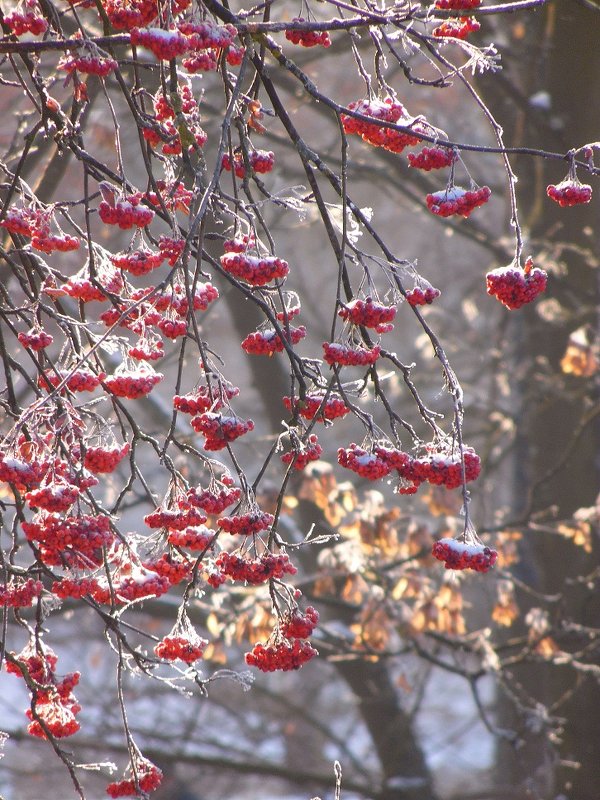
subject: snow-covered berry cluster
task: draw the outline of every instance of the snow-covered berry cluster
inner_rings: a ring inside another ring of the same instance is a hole
[[[592,187],[587,184],[583,184],[575,179],[567,178],[560,183],[555,185],[548,185],[546,192],[547,196],[562,207],[567,207],[590,203],[592,195]]]
[[[451,166],[457,160],[457,155],[455,151],[448,147],[434,146],[436,147],[425,147],[417,153],[408,153],[408,163],[410,167],[425,171],[429,171],[443,168]]]
[[[249,512],[219,518],[218,525],[222,530],[231,534],[236,534],[244,536],[248,536],[269,529],[275,520],[272,514],[255,509]]]
[[[319,31],[315,30],[311,31],[298,29],[285,29],[285,38],[293,44],[298,44],[307,47],[321,46],[327,48],[331,46],[331,39],[327,30]],[[292,23],[301,23],[305,22],[304,18],[300,17],[292,18]]]
[[[231,442],[254,429],[254,424],[251,419],[243,420],[235,415],[227,415],[215,412],[206,412],[192,418],[190,423],[196,432],[201,433],[206,437],[202,447],[206,450],[215,451],[225,448]]]
[[[280,336],[274,329],[267,329],[251,333],[242,341],[241,345],[245,352],[249,354],[270,356],[276,353],[283,352],[284,348],[284,339],[291,345],[295,345],[306,336],[306,328],[302,326],[297,327],[289,326],[289,337],[284,330],[284,337]]]
[[[254,559],[234,553],[221,552],[215,562],[217,573],[234,581],[247,583],[251,585],[258,585],[266,583],[272,579],[282,579],[286,574],[295,575],[297,570],[286,554],[276,554],[267,552]]]
[[[351,301],[347,304],[343,305],[338,314],[342,319],[346,320],[355,325],[363,326],[374,329],[380,333],[389,332],[393,326],[390,325],[394,319],[396,314],[396,306],[387,306],[376,301],[370,296],[363,300],[359,298]]]
[[[507,266],[490,271],[486,276],[487,293],[497,298],[503,305],[512,310],[517,309],[526,304],[531,302],[541,293],[545,290],[547,283],[547,274],[544,270],[532,266],[532,260],[528,259],[523,269],[515,262]]]
[[[420,141],[419,136],[415,136],[411,132],[421,133],[426,132],[422,121],[413,119],[407,114],[403,105],[396,100],[389,97],[382,101],[365,99],[354,101],[348,105],[348,109],[377,121],[372,123],[346,114],[340,115],[344,131],[349,134],[357,134],[366,142],[374,146],[383,148],[392,152],[400,153],[408,146],[414,146]],[[376,122],[384,122],[397,124],[410,129],[408,133],[381,126]]]
[[[147,227],[152,221],[156,212],[146,206],[141,204],[141,196],[138,194],[134,194],[115,201],[111,204],[108,200],[102,200],[99,205],[98,212],[100,219],[106,224],[115,225],[124,230],[136,227]]]
[[[184,636],[172,636],[164,636],[161,641],[154,647],[155,654],[160,658],[170,661],[180,660],[190,664],[199,659],[202,658],[204,650],[208,644],[208,640],[197,637],[195,642]]]
[[[494,565],[499,555],[496,551],[480,543],[469,543],[450,538],[443,538],[434,543],[432,550],[432,555],[439,560],[445,562],[445,569],[461,570],[470,569],[484,573],[489,571]]]
[[[472,17],[463,17],[456,19],[448,19],[438,26],[433,31],[433,36],[440,38],[452,38],[464,40],[468,37],[470,33],[477,32],[481,27],[479,22]]]
[[[123,369],[119,372],[109,376],[104,379],[104,385],[109,392],[116,397],[131,399],[137,399],[148,395],[157,384],[163,379],[164,374],[153,371],[149,366],[145,365],[136,369]]]
[[[264,645],[258,642],[250,652],[245,654],[245,661],[250,666],[254,666],[264,672],[296,670],[319,653],[308,641],[301,639],[295,639],[291,641],[284,639],[272,643]]]
[[[465,190],[458,186],[454,186],[431,194],[426,195],[426,202],[427,208],[434,214],[443,217],[448,217],[452,215],[458,215],[467,218],[471,214],[473,210],[487,202],[491,195],[490,187],[484,186],[477,189]]]
[[[406,299],[409,304],[414,307],[432,303],[436,299],[441,295],[440,290],[430,285],[420,285],[422,286],[417,286],[406,292]]]
[[[375,363],[379,357],[381,350],[380,346],[376,345],[371,348],[360,346],[354,346],[338,343],[323,342],[324,359],[329,365],[350,366],[369,366]]]
[[[322,448],[318,441],[317,435],[311,433],[306,444],[285,453],[281,457],[281,461],[286,464],[292,464],[295,470],[302,470],[310,463],[319,459],[322,454]]]

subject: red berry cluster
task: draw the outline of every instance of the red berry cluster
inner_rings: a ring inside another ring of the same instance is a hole
[[[191,425],[195,431],[201,433],[206,437],[202,447],[206,450],[213,451],[225,448],[228,443],[253,430],[255,425],[251,419],[245,421],[234,415],[228,415],[212,412],[206,412],[191,419]]]
[[[116,225],[123,230],[135,227],[144,227],[148,226],[154,217],[154,211],[144,205],[140,205],[141,197],[138,193],[114,202],[113,204],[106,200],[102,200],[98,209],[99,217],[105,224]]]
[[[73,392],[78,392],[93,391],[98,387],[106,375],[102,372],[97,375],[90,370],[85,368],[78,368],[69,372],[58,370],[55,372],[46,372],[40,375],[38,379],[38,385],[42,388],[49,390],[58,386],[64,381],[67,389]]]
[[[175,507],[171,508],[163,506],[158,508],[153,512],[144,517],[144,521],[147,526],[153,529],[166,528],[170,530],[176,530],[181,531],[190,526],[194,526],[201,525],[207,521],[207,517],[196,508],[192,506],[184,499],[180,498],[174,502]]]
[[[51,226],[53,218],[53,211],[44,209],[22,208],[10,208],[6,214],[0,225],[10,232],[31,238],[31,246],[35,249],[48,254],[56,251],[61,252],[67,252],[79,249],[80,241],[78,237],[69,235],[62,232],[55,234],[51,233]]]
[[[103,514],[93,515],[65,516],[42,512],[34,520],[22,523],[22,528],[28,541],[36,542],[42,559],[48,566],[65,566],[89,568],[91,564],[99,566],[103,563],[103,548],[111,545],[115,538],[110,526],[110,519]]]
[[[29,577],[27,580],[4,585],[0,584],[0,607],[4,607],[23,608],[32,606],[34,599],[39,598],[44,588],[41,581]]]
[[[20,653],[15,656],[16,664],[11,661],[6,662],[7,671],[21,678],[28,677],[28,688],[34,683],[36,688],[32,691],[32,709],[27,709],[25,713],[30,721],[27,730],[30,735],[43,739],[47,739],[47,731],[55,738],[66,738],[77,732],[80,726],[75,717],[81,709],[72,691],[79,681],[80,673],[68,673],[62,680],[58,679],[55,673],[57,658],[53,651],[45,647],[38,641],[29,643]]]
[[[477,32],[481,27],[479,22],[472,17],[462,17],[458,19],[450,19],[445,21],[440,25],[433,29],[433,36],[440,38],[452,38],[465,40],[470,33]]]
[[[283,396],[283,402],[286,408],[293,413],[297,413],[305,419],[311,420],[316,417],[319,422],[329,421],[346,416],[350,411],[342,397],[334,393],[330,393],[324,401],[325,392],[314,392],[307,395],[303,399],[297,398],[293,399],[287,396]]]
[[[286,574],[295,575],[297,570],[286,554],[275,554],[268,552],[255,559],[251,559],[237,554],[225,552],[220,553],[215,562],[218,572],[234,581],[245,582],[252,585],[261,585],[272,579],[281,579]]]
[[[136,399],[148,395],[157,384],[163,379],[164,375],[150,370],[147,366],[145,369],[132,370],[134,369],[124,370],[120,373],[109,376],[104,379],[104,385],[109,392],[117,397],[132,399]]]
[[[546,191],[548,196],[562,207],[572,206],[590,203],[592,195],[592,188],[590,185],[581,183],[575,179],[568,178],[556,185],[549,185]]]
[[[435,542],[432,548],[432,555],[437,559],[445,562],[445,568],[455,570],[472,569],[479,572],[486,573],[496,563],[498,552],[480,543],[468,543],[455,539],[445,538]]]
[[[76,579],[64,577],[58,581],[53,582],[51,589],[52,594],[62,599],[71,598],[76,599],[80,599],[88,595],[95,597],[100,587],[96,578],[78,578]]]
[[[183,147],[179,131],[174,122],[175,112],[173,107],[160,90],[154,98],[155,122],[152,126],[147,125],[142,128],[142,134],[151,147],[162,146],[162,152],[166,155],[178,155],[182,153]],[[198,147],[203,147],[207,140],[207,135],[200,125],[200,118],[198,104],[193,96],[191,89],[187,84],[177,86],[181,104],[181,112],[188,134],[192,136]],[[168,205],[188,213],[192,194],[178,182],[176,192],[172,186],[169,192],[170,197],[166,198]],[[151,205],[160,206],[156,193],[150,193],[146,196]],[[160,182],[166,188],[165,182]]]
[[[4,16],[4,22],[16,37],[18,37],[26,33],[30,33],[35,36],[45,33],[48,28],[48,23],[44,17],[34,11],[28,11],[24,13],[14,10]]]
[[[123,458],[129,453],[131,448],[129,443],[125,443],[122,447],[116,444],[110,447],[100,446],[86,448],[84,456],[83,463],[86,469],[95,474],[101,474],[112,473]]]
[[[216,70],[218,65],[216,53],[212,50],[201,52],[195,52],[182,59],[182,65],[189,74],[194,74]]]
[[[288,275],[289,267],[287,262],[275,256],[252,256],[247,253],[230,251],[221,256],[220,261],[222,268],[228,273],[254,286],[263,286],[276,279],[283,279]]]
[[[331,40],[328,31],[309,31],[294,29],[285,29],[285,38],[294,44],[298,44],[307,47],[321,46],[327,48],[331,46]],[[305,22],[303,17],[292,18],[292,23],[301,23]]]
[[[54,340],[52,335],[41,329],[37,328],[33,328],[26,332],[20,332],[17,337],[22,346],[35,352],[42,350],[49,346]]]
[[[246,48],[242,46],[239,47],[231,45],[226,49],[226,59],[227,63],[231,66],[238,66],[242,63]]]
[[[354,347],[338,343],[334,343],[324,342],[322,346],[324,351],[324,359],[329,365],[352,366],[368,366],[374,364],[379,357],[381,350],[380,346],[376,345],[372,348],[368,348],[360,346]]]
[[[247,153],[247,159],[250,166],[255,173],[265,174],[271,172],[274,166],[274,153],[270,151],[260,150],[252,150]],[[237,177],[241,179],[245,178],[247,173],[243,152],[236,151],[233,155],[233,169]],[[227,171],[232,171],[232,164],[230,155],[226,153],[222,158],[222,167]]]
[[[168,592],[173,584],[169,577],[158,573],[144,565],[133,563],[127,567],[130,574],[120,575],[118,580],[113,576],[112,584],[115,597],[122,602],[128,602],[149,597],[158,597]]]
[[[87,74],[92,74],[101,77],[105,77],[118,68],[118,62],[110,57],[104,57],[98,54],[90,54],[86,55],[71,55],[65,56],[59,60],[57,67],[70,73],[77,71]]]
[[[418,136],[384,127],[377,124],[361,120],[349,115],[342,114],[341,119],[344,131],[350,134],[358,134],[366,142],[375,146],[383,148],[396,153],[401,153],[405,147],[417,145],[420,140]],[[387,97],[385,101],[364,99],[352,102],[348,105],[348,109],[379,121],[397,124],[409,127],[416,132],[424,132],[423,125],[407,115],[403,106],[397,101]]]
[[[306,639],[312,634],[319,620],[319,613],[314,607],[308,606],[303,614],[297,609],[292,613],[288,614],[280,623],[280,631],[283,636],[289,639]]]
[[[396,313],[396,306],[387,306],[377,302],[371,297],[367,297],[365,300],[357,299],[351,301],[340,309],[338,314],[342,319],[346,320],[355,325],[360,325],[374,329],[380,333],[388,332],[393,327],[389,324],[394,320]]]
[[[547,275],[545,271],[539,268],[532,268],[532,262],[528,258],[524,269],[514,263],[506,267],[493,270],[486,274],[487,293],[497,298],[503,305],[512,310],[517,309],[526,304],[533,301],[537,296],[545,290],[547,283]]]
[[[284,348],[284,339],[273,329],[267,329],[262,331],[257,331],[250,334],[243,340],[241,345],[245,352],[249,354],[272,356],[275,353],[283,352]],[[289,337],[285,334],[285,340],[291,345],[295,345],[306,336],[306,329],[304,326],[294,327],[290,326],[289,331]]]
[[[189,41],[190,49],[198,50],[207,49],[223,49],[229,47],[233,42],[237,35],[237,30],[232,24],[221,25],[208,21],[199,22],[191,20],[180,23],[178,26],[179,31],[187,37]]]
[[[211,410],[214,411],[221,409],[233,398],[239,394],[239,389],[235,387],[227,382],[220,382],[210,387],[201,385],[191,392],[184,395],[175,395],[173,398],[173,404],[175,408],[183,413],[195,415]]]
[[[282,462],[286,464],[292,464],[295,470],[302,470],[310,463],[319,459],[322,454],[322,448],[318,442],[318,437],[314,434],[310,434],[307,444],[300,449],[294,449],[288,452],[284,453],[281,457]]]
[[[139,45],[151,51],[157,59],[162,60],[169,61],[182,55],[188,51],[190,45],[187,37],[182,34],[179,30],[175,29],[167,30],[160,28],[148,28],[142,29],[135,26],[130,33],[130,41],[132,45]]]
[[[160,235],[158,244],[159,250],[164,254],[166,259],[170,266],[174,266],[183,251],[185,247],[185,239],[177,239],[164,235]]]
[[[133,276],[142,276],[161,266],[165,259],[164,253],[160,251],[154,252],[145,249],[141,249],[128,252],[111,255],[110,260],[112,264],[122,270],[130,272]]]
[[[469,10],[474,9],[480,6],[482,0],[436,0],[435,7],[442,10]]]
[[[367,451],[352,442],[348,448],[339,448],[337,456],[340,465],[357,473],[357,474],[370,480],[378,480],[386,476],[392,470],[388,461],[375,454]]]
[[[236,534],[244,536],[252,535],[261,531],[266,530],[274,523],[274,517],[272,514],[257,509],[250,512],[231,516],[227,516],[219,518],[218,523],[219,527],[224,531],[231,534]]]
[[[203,652],[208,643],[207,639],[202,639],[198,636],[193,642],[189,639],[183,636],[165,636],[154,648],[155,653],[158,657],[169,661],[180,660],[190,664],[203,657]]]
[[[171,586],[190,579],[192,572],[193,565],[188,558],[183,556],[179,557],[169,553],[164,553],[162,556],[144,561],[143,566],[147,569],[168,580]]]
[[[30,508],[36,509],[40,508],[50,512],[56,513],[65,512],[70,508],[80,495],[80,488],[65,481],[55,480],[39,488],[31,490],[25,494],[25,499]]]
[[[106,788],[106,792],[111,798],[128,797],[139,797],[139,792],[148,793],[154,791],[159,787],[162,781],[163,774],[161,770],[149,761],[139,757],[136,761],[136,768],[137,782],[133,779],[125,779],[115,782],[110,783]]]
[[[129,30],[136,26],[146,26],[155,19],[158,13],[158,9],[157,0],[103,0],[103,7],[113,27],[119,30]]]
[[[448,217],[452,215],[458,215],[467,218],[475,208],[485,204],[489,199],[491,195],[491,190],[486,186],[472,190],[465,190],[460,187],[455,186],[426,196],[426,203],[427,207],[433,214],[444,217]]]
[[[31,463],[9,454],[0,457],[0,481],[11,484],[20,491],[25,491],[38,486],[43,478],[45,471],[39,463],[35,460]]]
[[[147,334],[139,339],[135,345],[129,347],[127,352],[132,359],[140,361],[155,361],[161,359],[165,354],[164,346],[161,339],[152,337]]]
[[[424,286],[420,287],[418,286],[406,292],[406,300],[413,307],[432,303],[436,298],[440,296],[441,292],[432,286]]]
[[[184,547],[190,550],[203,552],[209,549],[214,541],[215,535],[215,531],[204,526],[204,524],[197,527],[189,527],[182,530],[170,530],[167,538],[170,544],[177,547]]]
[[[203,490],[199,488],[190,489],[187,493],[186,498],[189,503],[202,509],[208,514],[213,515],[217,515],[221,513],[228,507],[239,501],[241,497],[241,489],[237,487],[225,485],[219,489],[216,481],[214,487]],[[221,482],[224,483],[224,477]]]
[[[258,642],[250,652],[245,654],[245,660],[248,665],[256,667],[264,672],[270,672],[278,670],[286,671],[299,669],[305,663],[318,654],[308,641],[295,638],[292,642],[285,640],[265,645]]]
[[[417,153],[408,153],[408,162],[410,167],[425,171],[429,171],[443,168],[451,166],[457,159],[457,155],[455,151],[447,147],[425,147]]]

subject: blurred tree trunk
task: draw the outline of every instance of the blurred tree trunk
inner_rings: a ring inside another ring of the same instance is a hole
[[[595,195],[590,205],[562,209],[544,196],[547,184],[560,182],[567,172],[569,163],[519,159],[512,162],[519,176],[518,197],[527,236],[532,240],[525,254],[548,253],[548,268],[557,255],[567,267],[566,274],[551,276],[546,297],[525,311],[512,329],[520,339],[521,356],[515,366],[517,374],[532,367],[537,375],[522,376],[529,386],[529,394],[521,396],[520,449],[516,459],[515,504],[517,512],[526,505],[523,477],[535,482],[562,460],[560,469],[543,481],[535,493],[533,510],[553,508],[556,519],[567,519],[579,508],[593,506],[598,492],[600,438],[596,415],[564,459],[583,416],[599,403],[597,390],[590,395],[592,380],[562,374],[560,364],[571,332],[586,324],[596,328],[599,296],[597,269],[590,258],[600,243],[598,224],[599,181],[590,179]],[[505,142],[508,146],[531,145],[558,153],[600,139],[600,9],[591,4],[560,0],[548,5],[523,26],[515,16],[512,32],[515,50],[520,52],[518,73],[505,75],[502,82],[484,79],[480,87],[493,112],[505,122]],[[591,677],[576,678],[572,670],[531,664],[516,671],[518,679],[534,697],[565,719],[562,752],[577,768],[559,764],[541,737],[530,731],[527,745],[517,753],[500,748],[498,767],[504,781],[530,789],[532,798],[553,798],[563,791],[570,800],[595,800],[598,796],[598,766],[600,759],[600,685]],[[573,619],[584,625],[597,625],[600,603],[587,586],[567,586],[565,579],[590,573],[598,563],[598,548],[591,556],[562,538],[527,533],[524,550],[529,575],[542,593],[566,592],[557,622]],[[504,723],[510,723],[510,710],[503,708]],[[555,246],[558,242],[568,243],[565,249]]]

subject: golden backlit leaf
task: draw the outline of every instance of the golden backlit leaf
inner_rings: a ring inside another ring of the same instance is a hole
[[[460,493],[452,492],[447,491],[444,487],[434,485],[421,495],[427,505],[430,512],[434,516],[457,516],[460,510],[463,501]]]
[[[391,620],[382,605],[375,609],[367,607],[364,610],[359,621],[351,626],[351,630],[355,635],[355,647],[365,648],[371,651],[383,651],[388,645],[392,630]]]
[[[347,602],[358,605],[362,603],[368,592],[368,585],[360,575],[356,574],[351,574],[346,580],[342,589],[341,594],[342,599]]]
[[[519,608],[514,600],[505,604],[498,602],[494,607],[492,611],[492,618],[497,624],[508,627],[512,625],[519,615]]]
[[[561,523],[555,528],[556,532],[565,537],[571,539],[575,545],[582,547],[587,553],[591,553],[592,549],[592,527],[589,522],[582,520],[578,520],[571,523]]]
[[[313,588],[313,594],[318,597],[324,597],[333,595],[335,592],[335,582],[333,578],[329,576],[320,576],[314,581]]]
[[[216,614],[210,613],[206,620],[206,627],[211,635],[216,637],[220,636],[223,627]]]
[[[558,652],[560,652],[560,648],[556,643],[551,637],[546,637],[538,642],[535,648],[536,653],[544,657],[548,658],[554,655]]]
[[[590,377],[598,371],[599,364],[594,344],[586,327],[582,327],[571,333],[565,353],[560,363],[562,371],[566,374],[570,374],[579,377]]]
[[[227,664],[227,656],[223,642],[215,641],[217,642],[210,642],[203,651],[203,660],[209,662],[220,665]]]

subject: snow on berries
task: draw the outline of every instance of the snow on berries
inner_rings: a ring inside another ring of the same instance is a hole
[[[223,414],[219,412],[206,412],[192,418],[190,423],[196,432],[201,433],[206,437],[202,447],[206,450],[215,451],[225,448],[227,444],[253,430],[255,425],[251,419],[243,420],[233,414]]]
[[[406,147],[415,145],[419,143],[420,137],[414,135],[410,132],[400,131],[385,127],[376,123],[383,122],[395,124],[408,128],[418,134],[431,132],[428,125],[424,121],[410,117],[401,103],[390,97],[384,100],[374,99],[364,99],[351,102],[348,106],[349,110],[371,118],[376,122],[369,122],[347,114],[341,114],[341,120],[344,131],[348,134],[357,134],[366,142],[374,146],[383,148],[395,153],[401,153]]]
[[[304,469],[310,463],[317,460],[321,457],[323,451],[321,446],[318,442],[318,438],[316,434],[310,434],[305,445],[299,440],[291,450],[281,455],[281,461],[285,464],[292,464],[294,469],[299,471]]]
[[[456,19],[452,18],[445,21],[440,25],[433,29],[433,36],[440,38],[452,38],[464,40],[473,32],[477,32],[481,27],[479,22],[472,17],[463,17]]]
[[[102,200],[99,205],[98,212],[101,221],[109,225],[115,225],[124,230],[136,227],[142,228],[148,226],[152,221],[155,215],[154,211],[146,206],[141,204],[141,196],[137,193],[112,202],[108,200]]]
[[[491,195],[490,187],[484,186],[477,189],[466,190],[457,186],[453,186],[426,196],[426,206],[436,216],[447,217],[454,215],[469,217],[473,210],[488,202]]]
[[[498,556],[498,552],[478,542],[470,542],[449,538],[443,538],[434,543],[431,554],[437,559],[443,561],[446,569],[459,570],[470,569],[484,573],[489,571],[495,564]]]
[[[296,574],[297,570],[285,553],[275,554],[270,552],[266,552],[256,558],[236,553],[229,553],[223,550],[214,562],[217,572],[235,582],[240,582],[252,585],[259,585],[264,584],[273,579],[281,579],[287,574],[291,575]]]
[[[327,48],[331,46],[331,40],[328,31],[312,31],[297,29],[285,29],[285,38],[292,43],[307,47],[321,46]],[[292,23],[301,23],[305,22],[304,18],[300,17],[292,18]]]
[[[254,666],[264,672],[296,670],[317,655],[318,651],[307,641],[300,639],[294,639],[290,641],[284,639],[280,641],[264,645],[258,642],[251,651],[245,655],[245,661],[250,666]]]
[[[135,368],[119,367],[117,371],[112,375],[107,376],[104,380],[104,385],[108,392],[116,397],[130,399],[138,399],[148,395],[152,390],[165,376],[161,373],[156,372],[148,365],[144,363],[141,367]]]
[[[546,192],[547,196],[562,207],[569,207],[582,204],[586,204],[590,202],[592,197],[592,188],[590,185],[581,183],[578,179],[566,178],[561,183],[554,185],[548,185]]]
[[[256,508],[248,512],[219,518],[218,523],[219,527],[225,532],[242,536],[249,536],[269,529],[273,523],[275,519],[273,515]]]
[[[135,772],[130,767],[127,773],[135,774],[137,781],[132,777],[113,782],[107,785],[106,792],[111,798],[130,797],[139,797],[140,790],[145,794],[156,790],[160,785],[162,781],[163,775],[162,771],[148,760],[144,758],[138,753],[136,753],[135,760]]]
[[[378,332],[388,332],[391,328],[390,323],[394,320],[396,313],[396,306],[387,306],[376,301],[370,296],[364,299],[357,298],[342,306],[338,313],[341,318],[355,325],[362,326],[375,329]]]
[[[458,11],[465,10],[470,10],[478,8],[481,4],[482,0],[436,0],[435,4],[435,8],[442,10],[454,10]]]
[[[455,151],[448,147],[425,147],[417,153],[408,153],[408,163],[410,167],[425,171],[429,171],[449,167],[456,161],[457,155]]]
[[[495,297],[507,308],[513,310],[533,301],[537,296],[545,290],[547,283],[547,275],[545,271],[533,266],[532,258],[528,258],[523,269],[516,261],[505,267],[494,269],[486,274],[487,293]]]
[[[365,347],[361,345],[353,346],[347,344],[324,342],[322,346],[324,354],[323,358],[328,365],[349,366],[370,366],[376,362],[379,357],[382,348],[378,344],[371,348]]]
[[[428,284],[421,280],[421,284],[411,289],[406,292],[406,299],[409,304],[414,307],[429,304],[439,297],[441,293],[438,289]]]
[[[135,26],[130,33],[130,40],[132,45],[139,45],[151,51],[157,59],[169,61],[178,57],[186,53],[190,47],[188,38],[176,29],[167,30],[159,28],[148,28],[142,29]]]
[[[285,348],[284,341],[289,345],[294,345],[301,341],[306,335],[306,328],[302,326],[297,327],[289,326],[289,337],[287,331],[283,331],[283,337],[271,328],[251,333],[242,341],[241,345],[243,349],[247,354],[261,355],[266,355],[270,356],[276,353],[282,352]]]

